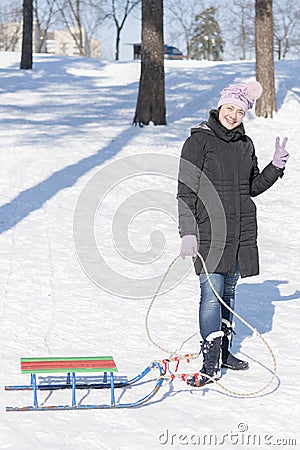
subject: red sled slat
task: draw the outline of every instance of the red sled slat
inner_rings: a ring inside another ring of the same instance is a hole
[[[93,361],[89,360],[87,361],[56,361],[26,362],[22,362],[21,366],[21,370],[30,370],[49,369],[54,370],[52,369],[77,368],[95,368],[104,369],[117,368],[113,360],[109,361],[103,361],[99,360]]]

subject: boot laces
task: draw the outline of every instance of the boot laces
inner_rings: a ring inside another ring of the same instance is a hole
[[[234,327],[230,326],[224,325],[223,328],[224,335],[228,337],[232,334],[236,335],[236,333],[233,328]]]
[[[199,354],[203,353],[204,354],[208,353],[212,347],[214,342],[205,340],[201,342],[200,350]]]

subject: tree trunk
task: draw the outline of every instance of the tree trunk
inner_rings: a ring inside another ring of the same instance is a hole
[[[163,0],[142,0],[142,38],[141,61],[141,72],[138,97],[135,115],[133,123],[141,125],[147,125],[152,121],[154,125],[166,125],[165,87],[164,74],[164,54],[163,31]]]
[[[242,59],[245,60],[246,58],[246,42],[247,38],[245,26],[245,16],[244,7],[242,10],[242,15],[241,32],[241,39],[242,55]]]
[[[281,39],[277,38],[278,51],[277,52],[278,60],[281,60]]]
[[[20,68],[25,70],[32,69],[32,43],[33,21],[33,0],[23,0],[23,24],[22,47],[22,52],[21,59]]]
[[[118,61],[119,61],[119,56],[120,40],[121,30],[118,26],[117,28],[116,38],[115,49],[115,60]]]
[[[263,92],[261,97],[256,103],[256,115],[262,117],[273,117],[273,112],[276,111],[276,104],[275,83],[274,66],[273,21],[272,4],[272,0],[255,0],[255,10],[256,14],[255,25],[256,34],[255,38],[256,54],[256,78],[261,84],[263,88]]]

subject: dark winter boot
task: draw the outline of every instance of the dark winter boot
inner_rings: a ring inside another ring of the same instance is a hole
[[[220,378],[220,365],[221,343],[223,333],[221,330],[216,332],[210,333],[208,337],[201,343],[201,348],[200,353],[203,352],[203,366],[199,374],[187,379],[187,384],[196,387],[201,387],[207,384],[212,382],[212,380],[206,377],[205,374],[212,378],[216,380]]]
[[[245,370],[249,368],[248,362],[239,359],[234,356],[230,353],[229,349],[231,345],[232,338],[232,334],[235,334],[231,323],[225,319],[222,319],[222,330],[224,334],[221,347],[222,361],[221,367],[234,370]]]

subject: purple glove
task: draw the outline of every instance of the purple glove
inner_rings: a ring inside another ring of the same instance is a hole
[[[289,154],[286,150],[285,148],[288,138],[286,137],[285,136],[282,142],[282,145],[280,145],[280,138],[276,136],[275,148],[275,152],[274,152],[272,164],[276,167],[282,169],[284,168],[287,161],[290,155]]]
[[[182,237],[180,255],[182,259],[185,259],[185,256],[189,256],[196,257],[198,248],[197,239],[195,235],[186,235]]]

